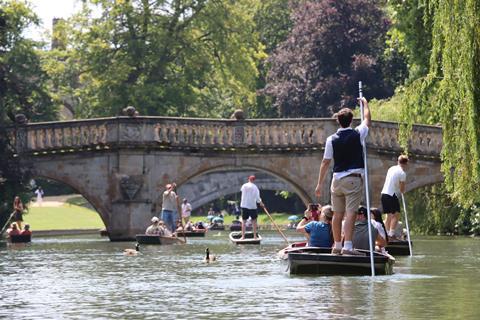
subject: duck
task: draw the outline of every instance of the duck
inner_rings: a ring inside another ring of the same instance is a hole
[[[135,249],[129,249],[131,248],[124,249],[124,255],[127,256],[136,256],[140,250],[140,248],[139,250],[140,246],[138,242],[137,244],[136,242]]]
[[[205,255],[204,262],[207,263],[215,262],[216,260],[216,256],[214,255],[210,255],[210,252],[208,246],[205,250]]]

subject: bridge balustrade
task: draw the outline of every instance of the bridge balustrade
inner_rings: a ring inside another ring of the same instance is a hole
[[[238,149],[254,151],[259,150],[285,151],[292,150],[314,150],[323,149],[326,137],[337,130],[335,119],[297,119],[223,120],[188,118],[156,117],[116,117],[71,121],[34,123],[10,128],[9,133],[18,153],[26,153],[34,155],[62,152],[76,152],[86,150],[97,150],[124,147],[146,146],[163,149],[213,149],[219,151],[234,151]],[[442,132],[440,127],[415,125],[409,144],[409,150],[419,156],[439,158],[442,142]],[[401,153],[398,137],[398,123],[375,121],[370,131],[367,146],[379,152]]]

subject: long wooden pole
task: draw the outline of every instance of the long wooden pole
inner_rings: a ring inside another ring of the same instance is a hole
[[[402,199],[404,210],[405,220],[407,232],[407,239],[409,247],[410,256],[413,256],[412,245],[411,246],[410,232],[409,228],[407,212],[405,200],[403,193],[402,194]]]
[[[366,141],[362,144],[363,152],[364,164],[365,176],[365,191],[367,210],[368,227],[370,256],[371,272],[371,277],[375,276],[374,259],[373,252],[372,229],[370,209],[369,181],[368,170],[367,152],[366,145]],[[359,80],[359,91],[361,119],[363,123],[364,117],[364,112],[363,114],[364,108],[362,99],[363,97],[362,86],[362,82]]]
[[[13,212],[12,213],[7,220],[5,224],[1,230],[0,233],[0,235],[3,234],[3,233],[8,225],[12,218],[15,213],[15,211]]]
[[[270,219],[271,220],[273,224],[281,235],[288,245],[290,245],[290,243],[285,235],[281,230],[278,225],[277,225],[272,217],[265,206],[263,206],[264,211]]]

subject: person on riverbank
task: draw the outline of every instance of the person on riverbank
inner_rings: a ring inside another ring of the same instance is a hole
[[[314,247],[318,247],[331,248],[333,244],[333,240],[331,224],[333,213],[330,209],[326,207],[324,211],[322,207],[322,215],[325,220],[319,221],[311,220],[313,221],[308,222],[308,218],[304,216],[297,226],[297,231],[304,233],[308,240],[308,246]]]
[[[400,205],[398,197],[405,192],[406,186],[406,171],[409,159],[406,155],[400,155],[397,161],[397,165],[393,166],[388,169],[384,185],[381,194],[381,200],[383,211],[387,216],[385,223],[388,235],[391,240],[400,240],[395,236],[395,232],[400,215]]]
[[[184,198],[181,207],[182,213],[182,217],[184,220],[184,224],[186,224],[189,222],[192,210],[191,204],[190,204],[186,198]]]
[[[43,198],[44,192],[41,186],[39,186],[35,192],[36,196],[36,204],[41,207],[43,202]]]
[[[178,204],[178,197],[175,191],[176,185],[174,182],[166,185],[166,189],[163,194],[161,218],[165,223],[168,229],[173,233],[176,229],[176,215]]]
[[[160,221],[158,217],[154,216],[153,218],[152,216],[151,222],[152,224],[146,229],[145,234],[148,235],[158,235],[160,234],[159,221]]]
[[[336,115],[337,121],[340,126],[336,133],[328,137],[326,141],[324,155],[320,168],[318,182],[315,190],[316,196],[321,198],[322,188],[331,160],[334,159],[333,176],[331,187],[331,200],[332,208],[334,213],[332,223],[334,242],[334,246],[332,249],[332,254],[345,254],[354,255],[358,254],[353,248],[352,239],[357,211],[363,197],[363,181],[364,169],[363,148],[371,123],[371,115],[366,98],[360,98],[364,106],[363,111],[364,119],[360,125],[354,129],[351,126],[353,115],[352,109],[346,108],[341,109]],[[345,214],[346,214],[344,225],[344,236],[345,240],[342,249],[342,240],[341,236],[342,228],[342,221]]]
[[[19,230],[21,230],[22,227],[23,217],[24,206],[19,196],[16,196],[14,199],[13,208],[14,212],[12,220],[15,222]]]
[[[368,212],[366,207],[360,207],[357,212],[356,219],[354,227],[353,240],[353,247],[356,249],[370,250],[369,242],[368,219]],[[375,225],[372,220],[371,234],[372,238],[372,244],[377,245],[381,248],[386,246],[386,239],[382,238]]]
[[[258,217],[257,208],[258,203],[262,208],[264,205],[260,197],[260,192],[258,188],[254,183],[255,179],[255,175],[248,176],[248,182],[242,185],[241,190],[241,201],[240,205],[242,213],[242,235],[241,239],[245,239],[246,222],[249,218],[252,220],[253,230],[254,239],[257,239],[257,215]]]

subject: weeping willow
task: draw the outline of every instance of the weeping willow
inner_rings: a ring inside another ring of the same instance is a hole
[[[444,174],[447,189],[453,199],[464,206],[470,206],[475,202],[480,202],[480,140],[480,0],[425,0],[428,10],[424,20],[432,19],[432,49],[430,59],[429,73],[424,77],[416,80],[407,88],[404,102],[406,107],[403,112],[403,119],[407,124],[402,130],[401,138],[403,145],[407,146],[408,136],[413,123],[419,122],[442,125],[443,129],[442,170]]]

